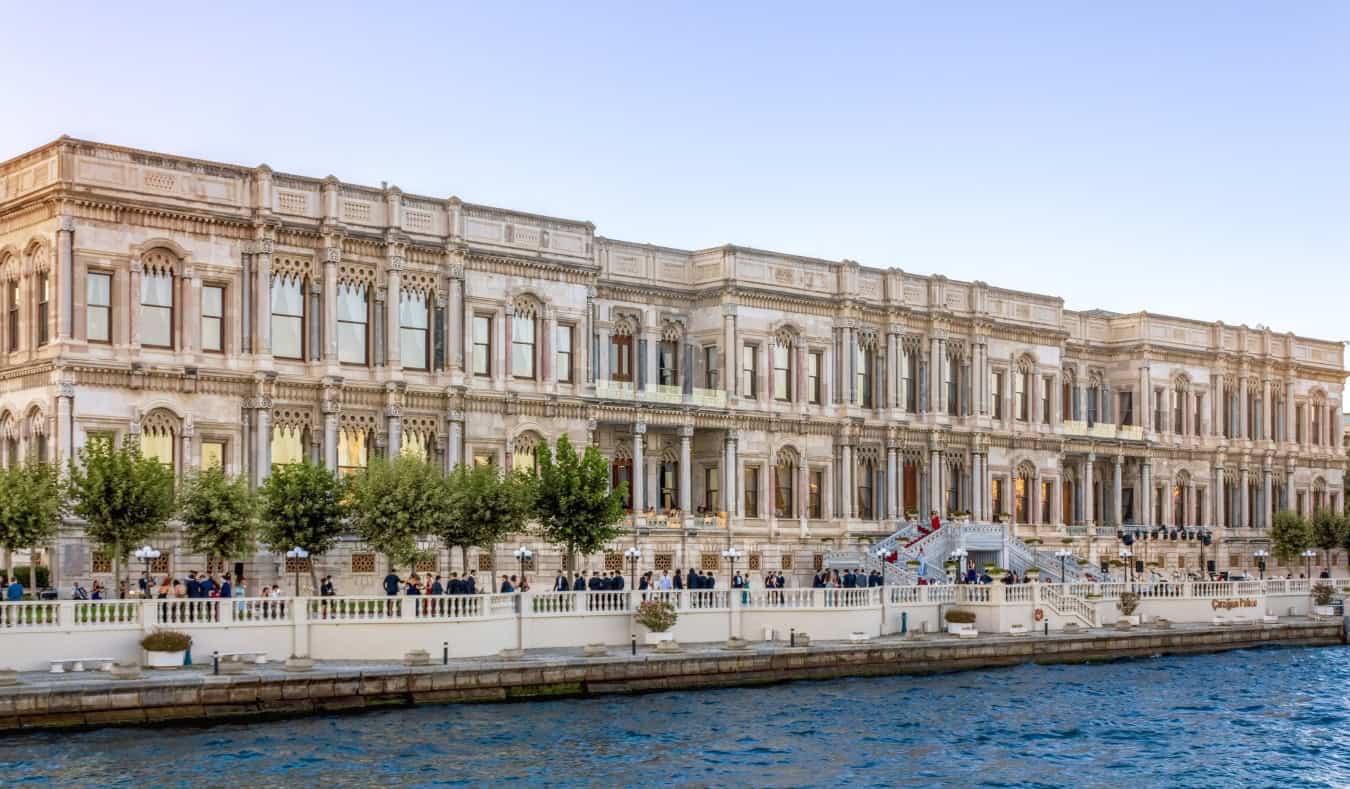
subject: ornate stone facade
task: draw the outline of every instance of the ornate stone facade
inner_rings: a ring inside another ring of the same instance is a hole
[[[595,443],[613,462],[615,481],[632,481],[633,533],[646,552],[645,566],[710,567],[729,542],[745,549],[753,568],[807,576],[824,551],[889,535],[906,512],[970,512],[977,520],[1010,519],[1022,535],[1098,541],[1099,527],[1124,523],[1215,528],[1217,565],[1242,564],[1277,508],[1342,508],[1342,345],[1287,333],[1149,314],[1068,311],[1059,298],[989,285],[732,246],[692,251],[605,239],[592,224],[374,188],[62,138],[0,165],[0,435],[4,459],[71,457],[94,434],[140,434],[147,447],[182,472],[216,461],[258,483],[274,464],[306,457],[347,471],[376,453],[417,452],[441,464],[529,462],[531,446],[567,433],[577,443]],[[351,591],[376,587],[365,551],[353,543],[326,560]],[[96,561],[73,524],[57,549],[57,576],[88,578]],[[1195,543],[1164,549],[1168,568],[1194,566]],[[266,581],[283,569],[275,557],[260,557],[247,572]],[[459,569],[459,557],[442,554],[437,571]],[[550,572],[557,555],[545,549],[537,571]]]

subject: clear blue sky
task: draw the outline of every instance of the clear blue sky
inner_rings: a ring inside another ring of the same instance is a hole
[[[1350,335],[1343,317],[1350,225],[1350,3],[1081,3],[843,4],[471,3],[442,5],[225,3],[209,10],[183,5],[0,2],[8,34],[0,51],[5,117],[0,126],[0,159],[66,134],[120,144],[366,183],[593,221],[604,236],[694,249],[729,242],[1055,293],[1072,308],[1140,309],[1337,339]]]

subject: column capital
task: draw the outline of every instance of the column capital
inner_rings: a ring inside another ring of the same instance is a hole
[[[681,425],[678,429],[678,436],[683,440],[693,439],[694,431],[694,427],[691,425]]]
[[[644,435],[647,431],[647,424],[643,421],[638,421],[633,424],[632,431],[635,436]]]
[[[63,214],[58,217],[58,230],[61,232],[73,232],[75,225],[74,217],[67,214]]]

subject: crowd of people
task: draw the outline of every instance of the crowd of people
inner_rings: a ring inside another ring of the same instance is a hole
[[[864,574],[861,569],[847,569],[842,575],[836,570],[824,570],[815,574],[812,584],[812,588],[839,589],[867,588],[884,586],[884,577],[881,571],[873,570]]]

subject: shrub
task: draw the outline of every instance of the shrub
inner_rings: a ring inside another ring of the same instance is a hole
[[[976,620],[976,612],[957,609],[950,609],[945,614],[945,621],[951,624],[974,624]]]
[[[665,632],[674,626],[677,616],[675,609],[670,603],[664,601],[650,600],[642,603],[639,607],[636,618],[637,622],[653,632]]]
[[[1327,584],[1317,584],[1312,588],[1312,592],[1315,604],[1319,606],[1325,606],[1330,605],[1334,592],[1333,587]]]
[[[1139,605],[1140,599],[1138,594],[1134,592],[1122,592],[1117,603],[1119,610],[1126,616],[1132,615]]]
[[[177,631],[163,630],[157,630],[142,638],[140,644],[143,650],[154,652],[174,652],[185,651],[190,647],[192,640],[188,634]]]

